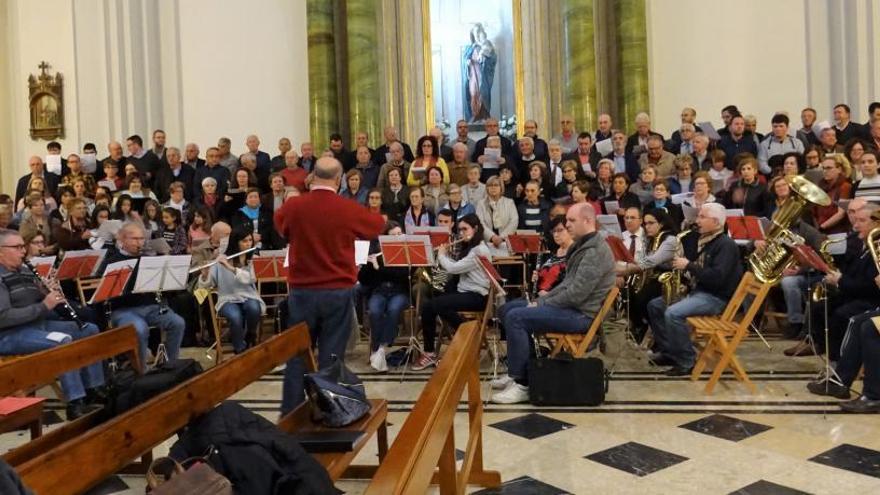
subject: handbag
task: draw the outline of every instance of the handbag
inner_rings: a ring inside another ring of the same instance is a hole
[[[608,374],[604,369],[603,360],[594,357],[574,359],[570,354],[561,353],[554,357],[532,357],[529,362],[529,398],[531,404],[545,406],[597,406],[603,404],[608,388]]]
[[[334,361],[330,366],[315,373],[305,374],[305,390],[309,398],[312,420],[329,427],[341,427],[349,425],[360,419],[370,411],[371,405],[367,399],[364,386],[359,377],[347,368],[337,357],[333,356]]]
[[[147,474],[147,492],[154,495],[233,495],[232,485],[229,480],[215,471],[203,459],[198,457],[187,460],[182,464],[169,457],[156,458],[150,465]],[[157,474],[158,469],[161,464],[171,464],[171,471],[163,474]],[[189,469],[185,469],[183,464],[193,463]]]

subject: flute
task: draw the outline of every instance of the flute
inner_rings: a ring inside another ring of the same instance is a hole
[[[205,268],[211,267],[219,262],[218,259],[212,261],[198,267],[190,269],[188,273],[191,274],[198,272]],[[259,249],[255,246],[250,248],[233,254],[227,257],[227,259],[233,259],[237,257]]]

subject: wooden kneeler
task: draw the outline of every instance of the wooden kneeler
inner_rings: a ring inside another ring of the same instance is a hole
[[[579,358],[584,356],[590,347],[604,320],[612,308],[619,294],[619,288],[614,286],[607,295],[599,311],[590,326],[584,334],[571,333],[545,333],[544,338],[551,342],[553,346],[550,356],[554,357],[563,350],[570,352],[574,358]]]
[[[688,317],[686,322],[693,327],[696,341],[705,341],[691,375],[691,380],[697,381],[711,360],[717,360],[705,389],[706,394],[712,393],[722,374],[728,367],[732,370],[737,379],[745,383],[752,393],[756,393],[756,388],[749,378],[745,370],[735,355],[738,346],[748,333],[750,325],[761,306],[772,285],[759,282],[751,272],[746,272],[721,316],[702,316]],[[750,305],[739,320],[736,319],[748,296],[753,296]]]

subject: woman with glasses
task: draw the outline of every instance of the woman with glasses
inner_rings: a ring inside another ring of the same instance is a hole
[[[439,145],[437,141],[433,136],[428,135],[421,137],[418,141],[416,153],[416,157],[409,169],[406,182],[410,186],[421,186],[427,182],[427,173],[429,168],[434,167],[439,167],[443,172],[443,180],[446,185],[449,181],[449,175],[447,165],[442,157],[440,157]]]
[[[482,224],[481,232],[484,232],[485,239],[488,243],[494,255],[509,255],[506,239],[508,235],[515,233],[519,223],[519,218],[516,206],[513,201],[503,195],[502,181],[497,175],[488,179],[486,185],[487,197],[476,205],[476,214]]]
[[[844,233],[850,231],[850,225],[844,209],[838,206],[839,200],[852,198],[852,185],[848,178],[851,172],[848,160],[841,154],[830,154],[823,159],[820,165],[823,177],[818,185],[828,194],[832,201],[828,206],[812,206],[813,219],[818,229],[824,234]]]

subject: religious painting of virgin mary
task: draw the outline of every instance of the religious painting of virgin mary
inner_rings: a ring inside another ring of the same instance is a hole
[[[489,40],[482,23],[476,23],[470,31],[470,44],[465,47],[462,59],[462,74],[464,117],[468,122],[481,122],[490,116],[491,104],[491,95],[497,61],[497,55],[493,43]]]

